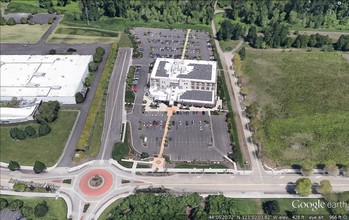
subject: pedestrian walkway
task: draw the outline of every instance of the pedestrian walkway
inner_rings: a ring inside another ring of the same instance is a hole
[[[187,32],[185,41],[182,54],[181,59],[184,59],[187,45],[189,36],[191,29],[187,29]]]

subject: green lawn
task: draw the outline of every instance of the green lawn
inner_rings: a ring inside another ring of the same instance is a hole
[[[42,35],[46,32],[50,25],[46,24],[41,25],[39,24],[34,25],[22,24],[16,24],[18,25],[10,26],[0,26],[0,42],[3,43],[16,43],[29,44],[33,44],[39,41]]]
[[[118,37],[118,32],[108,31],[90,28],[71,27],[60,27],[54,32],[57,34],[77,35],[89,36],[104,37]]]
[[[132,42],[129,36],[123,32],[121,32],[120,37],[119,43],[119,47],[131,47],[132,49],[133,45]]]
[[[57,120],[50,124],[52,131],[48,135],[41,137],[30,139],[29,138],[22,141],[17,140],[13,140],[10,136],[10,131],[11,127],[17,127],[13,125],[3,125],[0,127],[1,147],[0,145],[1,152],[0,157],[2,162],[8,163],[11,159],[17,161],[21,165],[34,165],[35,160],[38,160],[46,164],[47,167],[54,165],[58,160],[62,153],[65,146],[67,140],[69,136],[73,125],[77,116],[77,112],[70,112],[60,111]],[[38,127],[38,125],[35,121],[31,123],[27,123],[24,125],[18,125],[18,127],[24,129],[25,126],[30,125],[34,127]]]
[[[221,40],[220,42],[219,40],[219,44],[222,50],[225,52],[231,51],[238,45],[239,41],[240,40],[226,40],[228,41]]]
[[[126,158],[125,157],[129,154],[132,147],[129,145],[131,145],[129,141],[130,141],[130,128],[128,124],[127,124],[126,128],[125,141],[123,142],[119,142],[114,144],[112,155],[112,158],[115,160],[120,164],[125,167],[130,168],[132,167],[132,163],[130,162],[126,162],[121,160]]]
[[[189,168],[206,169],[210,168],[215,169],[224,169],[228,168],[224,165],[220,164],[210,164],[206,165],[200,164],[179,164],[174,167],[176,168]]]
[[[266,50],[257,50],[248,48],[246,58],[243,63],[243,70],[247,88],[249,92],[249,100],[257,100],[257,105],[260,110],[252,123],[257,129],[256,139],[262,143],[265,157],[272,159],[276,164],[287,165],[296,164],[305,158],[311,158],[314,162],[323,163],[331,159],[340,164],[348,164],[349,146],[349,138],[348,134],[349,128],[349,64],[339,53],[307,52],[298,51],[294,52],[286,52]]]
[[[109,214],[112,210],[113,209],[123,202],[123,199],[118,199],[106,208],[104,210],[98,219],[101,220],[106,220],[108,218]]]
[[[54,198],[40,198],[34,197],[30,198],[30,197],[10,196],[4,195],[0,195],[0,198],[4,198],[8,200],[9,203],[14,200],[17,199],[21,200],[24,202],[24,206],[28,206],[34,209],[35,211],[35,208],[38,203],[43,203],[41,202],[46,201],[49,208],[48,212],[45,216],[41,218],[37,218],[33,215],[29,216],[31,220],[32,219],[66,219],[67,217],[67,206],[65,202],[61,197],[57,200]]]

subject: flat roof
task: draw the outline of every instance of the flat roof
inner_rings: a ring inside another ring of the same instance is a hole
[[[0,87],[1,97],[43,97],[41,96],[55,97],[74,96],[84,77],[88,68],[88,64],[92,59],[92,55],[9,55],[0,55]]]
[[[208,90],[209,91],[201,90],[186,90],[182,95],[181,94],[179,98],[184,101],[195,101],[208,102],[212,102],[214,99],[214,91]]]
[[[155,62],[154,67],[151,74],[151,78],[159,78],[161,77],[173,79],[185,79],[199,81],[212,82],[212,83],[216,81],[217,69],[217,65],[216,61],[189,60],[174,59],[164,58],[157,58]]]
[[[23,119],[31,116],[34,112],[37,107],[37,105],[33,105],[33,106],[19,108],[1,107],[0,110],[0,120],[3,121],[10,120]]]

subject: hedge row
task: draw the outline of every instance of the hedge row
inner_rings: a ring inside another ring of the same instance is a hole
[[[107,90],[109,77],[113,68],[117,52],[117,44],[113,43],[107,61],[103,70],[102,75],[92,102],[89,112],[78,143],[76,147],[77,152],[78,151],[84,151],[88,150],[89,140],[97,114],[101,105],[103,101],[104,100],[99,97],[102,97],[104,92]]]

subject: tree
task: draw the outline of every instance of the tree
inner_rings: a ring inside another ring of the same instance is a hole
[[[75,94],[75,99],[77,104],[78,103],[79,105],[79,103],[83,103],[84,101],[84,97],[81,92],[79,92]]]
[[[103,56],[105,53],[105,49],[101,47],[97,47],[95,53],[99,54]]]
[[[35,23],[33,20],[33,18],[29,18],[31,19],[28,19],[28,24],[30,25],[34,25]]]
[[[9,18],[7,21],[7,25],[12,26],[16,24],[16,22],[14,18]]]
[[[103,59],[103,55],[99,54],[100,53],[95,53],[93,56],[93,62],[98,63],[100,63],[102,60]]]
[[[57,6],[64,7],[72,2],[69,0],[58,0],[57,5]]]
[[[305,159],[307,160],[302,161],[300,165],[301,165],[301,173],[305,176],[309,176],[313,174],[314,170],[314,163],[309,159]]]
[[[53,6],[52,0],[39,0],[39,7],[44,8],[49,8]]]
[[[37,206],[35,208],[34,215],[38,218],[44,217],[47,213],[49,211],[49,207],[47,205],[46,201],[42,201],[44,202],[37,204]]]
[[[50,134],[51,129],[49,125],[46,123],[42,123],[44,124],[40,124],[38,131],[39,136],[44,136],[48,134],[49,132]]]
[[[89,65],[89,70],[90,72],[94,72],[98,70],[98,64],[93,62],[90,62]]]
[[[23,17],[22,16],[20,20],[21,24],[26,24],[27,22],[27,18]]]
[[[8,201],[4,198],[0,198],[0,210],[2,210],[8,207]]]
[[[256,26],[253,25],[249,28],[248,33],[246,37],[246,41],[250,42],[253,46],[254,45],[257,37],[257,30]]]
[[[242,47],[239,52],[239,53],[241,60],[244,60],[246,56],[246,54],[245,47]]]
[[[37,172],[37,174],[42,172],[46,170],[47,168],[45,164],[39,161],[35,161],[35,163],[33,169],[36,174]]]
[[[27,136],[32,137],[34,137],[36,133],[36,131],[33,127],[29,125],[29,127],[28,125],[25,129],[25,133],[26,131]]]
[[[32,215],[33,215],[33,208],[32,208],[28,206],[25,206],[21,208],[21,215],[24,217],[28,217]]]
[[[9,162],[8,169],[12,171],[20,170],[20,166],[18,162],[10,160],[12,161]]]
[[[10,134],[11,138],[16,139],[17,139],[17,135],[19,130],[17,127],[14,127],[10,129]]]
[[[22,130],[18,130],[17,135],[17,139],[22,140],[24,140],[26,137],[26,132]]]
[[[348,177],[349,177],[349,166],[345,166],[347,167],[343,167],[342,170],[343,176]]]
[[[312,190],[312,183],[310,179],[308,178],[301,178],[296,181],[296,191],[299,195],[303,196],[307,196],[311,194]]]
[[[43,102],[38,109],[39,113],[36,117],[37,121],[40,123],[49,123],[54,121],[58,117],[58,113],[60,106],[58,101],[49,101],[47,102]]]
[[[56,12],[55,8],[51,7],[48,8],[48,13],[50,14],[54,14]]]
[[[0,18],[0,25],[2,26],[6,25],[7,21],[6,20],[2,15]]]
[[[26,187],[27,187],[26,184],[22,183],[15,183],[13,186],[13,190],[18,192],[22,192],[25,191]]]
[[[317,192],[323,195],[325,195],[331,193],[332,193],[332,188],[331,184],[329,180],[323,180],[319,183],[321,184],[317,187]]]
[[[278,202],[275,200],[269,200],[271,201],[267,201],[262,204],[263,210],[265,214],[272,215],[278,214],[280,212],[280,208]]]
[[[10,203],[8,207],[11,211],[15,211],[21,208],[22,208],[23,204],[23,201],[22,201],[18,199],[14,200]]]
[[[48,19],[48,24],[53,24],[54,23],[54,19],[51,17],[49,18]]]
[[[149,154],[146,152],[142,152],[141,154],[141,158],[144,159],[149,157]]]
[[[52,55],[56,54],[56,50],[54,49],[50,49],[49,54]]]
[[[325,165],[324,171],[330,175],[334,176],[338,176],[339,174],[339,169],[335,162],[336,161],[328,161]]]
[[[336,50],[345,51],[349,51],[349,35],[341,35],[338,40],[336,44],[335,43],[335,48]]]

